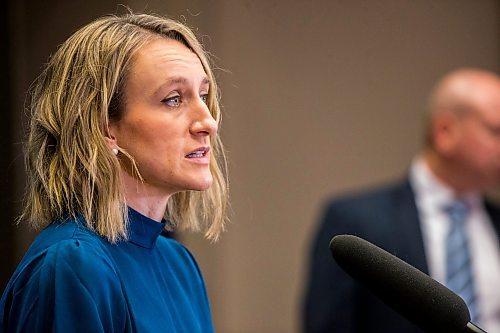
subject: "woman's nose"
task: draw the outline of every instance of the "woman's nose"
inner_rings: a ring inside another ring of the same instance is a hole
[[[218,126],[217,122],[212,115],[208,107],[205,102],[201,100],[196,102],[196,110],[194,110],[195,118],[192,124],[191,131],[193,135],[206,135],[211,136],[215,134],[218,130]]]

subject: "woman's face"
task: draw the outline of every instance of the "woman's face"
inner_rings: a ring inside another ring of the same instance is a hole
[[[171,39],[161,38],[152,41],[141,48],[134,58],[124,89],[124,111],[120,120],[110,124],[110,133],[117,146],[127,151],[135,160],[146,185],[162,194],[168,195],[185,190],[206,190],[212,183],[212,175],[209,167],[210,155],[210,137],[217,133],[217,124],[211,115],[206,104],[210,83],[200,61],[195,53],[179,42]]]

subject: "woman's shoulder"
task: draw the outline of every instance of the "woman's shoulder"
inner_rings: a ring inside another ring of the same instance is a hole
[[[26,256],[37,256],[43,253],[51,253],[63,258],[67,255],[74,255],[76,250],[80,249],[83,245],[87,251],[85,254],[91,255],[97,252],[101,256],[105,248],[104,244],[108,242],[93,231],[86,227],[84,220],[79,218],[69,218],[63,220],[54,222],[47,227],[37,236],[27,252]]]
[[[70,219],[60,223],[53,223],[39,234],[17,268],[8,285],[0,302],[0,309],[4,309],[5,321],[27,323],[42,322],[42,327],[53,327],[58,325],[62,327],[71,322],[77,323],[68,319],[78,315],[84,310],[90,321],[79,324],[83,327],[93,327],[82,331],[96,331],[95,325],[105,325],[102,327],[112,327],[106,321],[115,320],[120,323],[125,323],[125,302],[119,277],[112,259],[105,249],[104,240],[76,220]],[[100,318],[101,313],[107,314]]]
[[[158,239],[157,244],[158,247],[163,256],[168,257],[169,261],[172,266],[176,266],[182,271],[195,271],[197,275],[201,277],[202,274],[196,259],[192,252],[183,244],[176,239],[165,233],[162,233]]]
[[[194,260],[194,257],[187,247],[174,237],[166,232],[162,232],[162,234],[158,237],[157,241],[157,245],[160,249],[161,252],[165,253],[169,253],[172,255],[176,255]]]
[[[52,279],[57,275],[58,277],[71,276],[83,277],[85,280],[89,276],[101,276],[106,275],[111,276],[115,275],[114,265],[105,245],[106,241],[84,225],[79,219],[67,219],[66,220],[53,223],[46,228],[37,236],[25,255],[15,272],[13,279],[18,279],[23,276],[27,276],[31,278],[36,277],[42,279]]]

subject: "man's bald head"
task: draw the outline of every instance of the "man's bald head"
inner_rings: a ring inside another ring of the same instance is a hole
[[[432,117],[443,111],[452,112],[458,115],[471,110],[480,105],[487,103],[498,103],[498,93],[500,90],[500,78],[494,73],[478,69],[467,68],[465,69],[459,69],[449,73],[438,82],[431,96],[429,104],[429,110]],[[500,105],[496,106],[500,109]]]
[[[459,69],[448,74],[439,81],[432,93],[429,104],[428,139],[425,155],[430,167],[440,179],[458,191],[481,190],[500,184],[500,79],[496,74],[478,69]]]

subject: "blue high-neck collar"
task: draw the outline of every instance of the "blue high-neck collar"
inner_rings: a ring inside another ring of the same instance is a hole
[[[129,242],[133,243],[139,246],[146,248],[152,248],[155,244],[156,240],[159,236],[163,230],[166,224],[166,220],[162,219],[162,221],[158,222],[147,217],[138,212],[132,208],[128,207],[129,217],[129,223],[128,230],[129,236]]]

